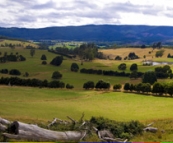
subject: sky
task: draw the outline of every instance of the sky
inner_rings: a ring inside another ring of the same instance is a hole
[[[16,27],[35,28],[39,28],[55,26],[75,26],[92,24],[99,25],[107,24],[116,25],[146,25],[169,26],[173,26],[173,0],[0,0],[0,27]]]

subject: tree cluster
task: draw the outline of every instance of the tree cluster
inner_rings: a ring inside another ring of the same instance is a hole
[[[17,69],[12,69],[10,70],[6,69],[2,69],[1,68],[0,73],[4,74],[17,75],[17,76],[21,75],[21,72]]]
[[[136,91],[138,93],[147,93],[152,92],[153,94],[160,95],[164,95],[162,94],[173,96],[173,82],[163,83],[155,82],[152,87],[151,84],[147,83],[141,83],[135,84],[125,83],[123,89],[126,91]]]
[[[73,54],[74,55],[78,55],[81,59],[92,60],[98,56],[98,57],[102,58],[101,52],[99,55],[98,50],[98,49],[96,45],[93,43],[85,43],[81,45],[80,46],[73,49],[69,49],[65,47],[58,47],[56,48],[56,52],[57,52],[62,55],[64,55],[64,54],[68,56],[69,55]]]
[[[110,84],[109,82],[106,82],[102,80],[99,80],[95,85],[93,81],[89,81],[83,84],[83,88],[86,89],[95,89],[93,88],[98,89],[109,89],[111,85]]]
[[[93,74],[103,75],[110,76],[119,76],[126,77],[135,78],[135,79],[143,76],[144,73],[135,71],[130,72],[132,73],[127,73],[123,71],[122,72],[110,70],[109,71],[98,69],[99,70],[93,69],[88,69],[82,68],[80,71],[80,73]],[[136,69],[136,67],[133,68],[132,66],[132,69]]]
[[[80,73],[95,74],[101,75],[103,72],[104,71],[97,69],[99,70],[94,69],[90,69],[82,68],[80,71]]]
[[[1,77],[0,80],[0,84],[7,85],[10,83],[11,87],[13,85],[19,86],[23,86],[38,87],[42,87],[57,88],[63,88],[65,87],[65,83],[61,81],[52,81],[48,82],[47,80],[40,80],[35,78],[31,79],[22,79],[18,77]]]
[[[27,59],[23,56],[21,55],[18,55],[18,53],[14,54],[12,53],[8,55],[6,51],[2,57],[0,57],[0,63],[11,62],[24,61]]]
[[[157,78],[166,78],[171,77],[172,73],[171,67],[169,65],[165,65],[162,67],[156,67],[155,69],[155,73]]]
[[[139,58],[134,52],[130,52],[128,56],[123,59],[126,60],[130,60],[139,59]]]

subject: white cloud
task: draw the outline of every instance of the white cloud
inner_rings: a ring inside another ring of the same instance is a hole
[[[133,24],[138,25],[136,24],[155,25],[173,25],[173,21],[172,20],[173,16],[172,12],[173,8],[173,0],[141,0],[143,1],[135,0],[99,0],[95,1],[81,0],[35,0],[31,1],[27,0],[1,0],[0,5],[0,11],[1,15],[0,20],[0,27],[27,27],[34,28],[54,26],[80,25],[93,24]]]

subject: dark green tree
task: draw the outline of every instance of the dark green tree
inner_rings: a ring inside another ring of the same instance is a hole
[[[150,83],[151,85],[155,83],[157,80],[157,79],[156,75],[154,71],[147,71],[149,72],[145,72],[143,76],[142,81],[144,83]]]
[[[130,71],[137,71],[138,69],[138,67],[136,63],[133,63],[130,67]]]
[[[93,81],[89,81],[85,83],[84,82],[83,87],[85,89],[92,89],[96,86],[95,85]]]
[[[53,72],[52,77],[54,79],[58,79],[62,78],[62,74],[58,71],[54,71],[56,72]]]
[[[165,92],[164,87],[164,85],[162,83],[156,82],[153,84],[152,93],[155,93],[161,95]]]
[[[47,58],[45,54],[44,53],[41,57],[41,60],[47,60]]]
[[[119,70],[126,70],[126,64],[125,63],[121,63],[118,67]]]
[[[128,91],[129,89],[130,91],[130,83],[125,83],[124,86],[124,90]]]
[[[78,64],[76,63],[72,63],[71,66],[71,71],[78,72],[79,68]]]
[[[33,57],[35,54],[35,49],[33,48],[31,49],[30,50],[30,55]]]
[[[120,84],[115,84],[113,87],[114,90],[116,91],[121,89],[122,87],[122,85]]]
[[[12,75],[21,75],[21,72],[20,71],[16,69],[13,69],[9,71],[9,74]]]
[[[130,79],[131,78],[137,79],[138,78],[138,74],[137,71],[132,71],[130,75]]]
[[[63,57],[62,56],[58,56],[56,57],[49,63],[56,66],[60,66],[61,65],[63,61]]]

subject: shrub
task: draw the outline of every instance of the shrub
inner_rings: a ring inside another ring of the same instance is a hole
[[[42,61],[42,64],[45,65],[48,63],[46,61]]]
[[[19,56],[19,61],[25,61],[26,59],[24,56],[20,55]]]
[[[122,85],[120,84],[115,84],[113,87],[114,90],[120,90],[122,87]]]
[[[73,85],[67,84],[66,83],[66,88],[69,89],[73,89],[75,87]]]
[[[129,139],[133,136],[138,134],[142,134],[144,126],[143,124],[138,121],[122,122],[118,122],[114,120],[106,119],[108,118],[98,117],[92,117],[90,120],[91,123],[99,130],[107,129],[108,130],[117,138]]]
[[[1,73],[6,74],[8,74],[8,69],[3,69],[2,68]]]
[[[56,72],[53,72],[52,77],[54,79],[58,79],[62,78],[62,74],[58,71],[54,71]]]
[[[122,60],[122,57],[118,56],[117,57],[116,55],[115,60]]]
[[[9,71],[9,74],[12,75],[21,75],[21,72],[20,71],[16,69],[13,69]]]

